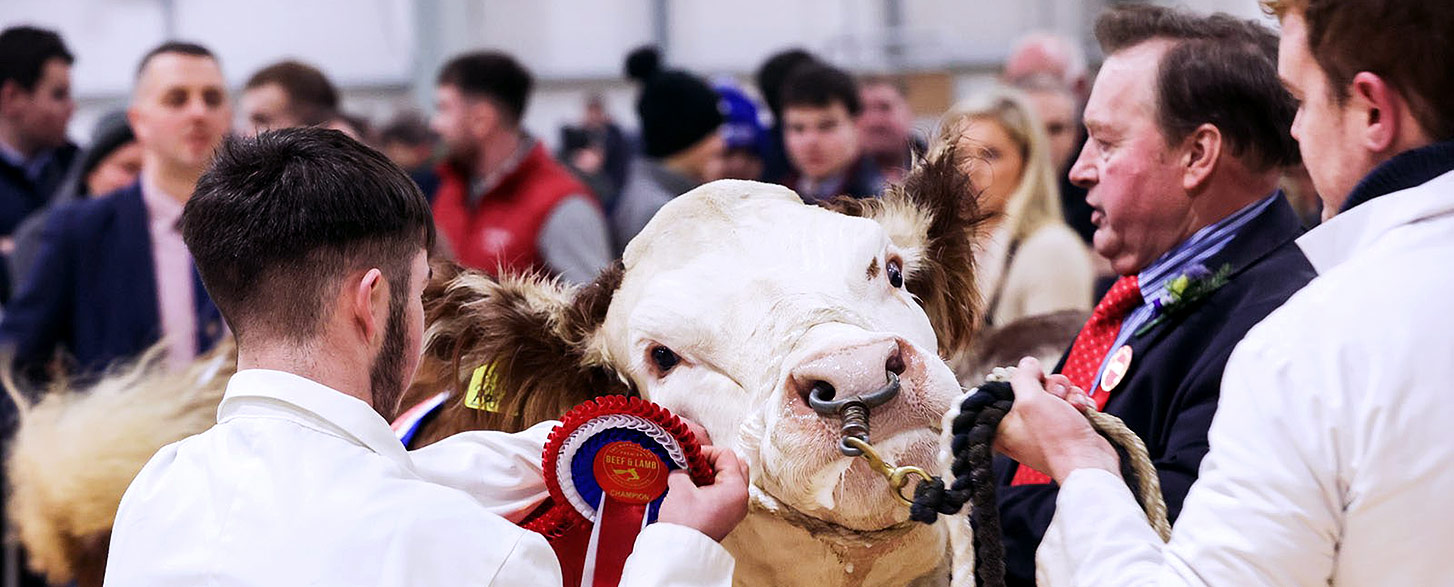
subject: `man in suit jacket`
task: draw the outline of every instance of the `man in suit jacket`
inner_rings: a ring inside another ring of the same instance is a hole
[[[140,65],[128,117],[144,153],[140,182],[109,197],[77,202],[57,209],[47,223],[35,265],[0,324],[0,343],[15,353],[16,367],[30,377],[43,379],[59,351],[75,361],[73,373],[91,374],[120,359],[130,358],[163,341],[169,366],[184,366],[218,339],[223,330],[217,311],[202,287],[177,226],[184,205],[231,122],[231,109],[219,65],[207,48],[185,43],[167,43],[150,52]]]
[[[70,89],[70,70],[74,59],[60,36],[52,31],[26,26],[17,26],[0,31],[0,257],[9,256],[12,245],[9,241],[19,225],[29,216],[46,205],[60,187],[67,172],[77,158],[79,148],[67,138],[67,126],[76,107]],[[0,265],[0,300],[8,299],[19,276],[10,275],[8,269]]]
[[[1314,277],[1314,270],[1292,241],[1301,233],[1299,219],[1276,188],[1281,168],[1297,161],[1296,145],[1287,132],[1296,107],[1276,79],[1276,36],[1261,26],[1223,16],[1201,17],[1158,8],[1138,7],[1108,12],[1097,24],[1096,32],[1108,57],[1097,78],[1084,118],[1091,137],[1071,171],[1071,179],[1087,189],[1096,229],[1093,245],[1121,277],[1101,301],[1057,371],[1088,392],[1099,408],[1120,418],[1145,441],[1160,478],[1170,514],[1174,519],[1208,449],[1207,432],[1216,409],[1223,368],[1231,351],[1248,330]],[[996,464],[1009,584],[1034,584],[1035,552],[1055,512],[1058,488],[1048,476],[1000,456]]]

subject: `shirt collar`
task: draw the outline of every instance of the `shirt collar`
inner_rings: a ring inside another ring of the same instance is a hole
[[[1297,239],[1297,244],[1317,272],[1322,273],[1346,260],[1367,247],[1384,234],[1396,227],[1436,217],[1454,214],[1454,171],[1450,171],[1414,187],[1427,189],[1406,189],[1373,198],[1346,212],[1340,213]]]
[[[1454,141],[1446,141],[1403,152],[1377,166],[1354,187],[1339,212],[1346,212],[1377,197],[1400,191],[1425,183],[1454,169]]]
[[[845,170],[841,172],[816,181],[805,176],[800,179],[796,187],[800,194],[810,203],[825,201],[841,194],[848,171]]]
[[[170,227],[175,227],[180,220],[185,205],[183,201],[166,192],[147,174],[143,173],[141,179],[141,192],[150,217],[155,221],[161,222]]]
[[[482,199],[502,183],[504,179],[515,172],[521,165],[536,146],[537,142],[532,136],[522,135],[516,150],[503,163],[500,167],[480,177],[471,179],[468,191],[468,198],[470,206],[477,206]]]
[[[0,140],[0,159],[20,170],[29,180],[34,181],[39,177],[45,166],[50,161],[56,149],[46,149],[27,159],[22,153]]]
[[[1214,223],[1200,229],[1159,258],[1138,274],[1138,284],[1144,300],[1152,300],[1161,297],[1167,284],[1173,279],[1195,265],[1203,262],[1224,248],[1252,218],[1266,210],[1279,196],[1278,191],[1264,198],[1252,203]]]
[[[247,369],[232,375],[218,410],[218,424],[243,416],[259,416],[281,418],[348,439],[378,454],[394,460],[407,469],[412,469],[406,450],[396,438],[386,421],[370,406],[361,400],[296,374],[267,369]]]

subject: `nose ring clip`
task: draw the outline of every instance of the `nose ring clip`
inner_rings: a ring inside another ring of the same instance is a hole
[[[821,381],[814,385],[808,396],[808,404],[817,413],[824,416],[834,415],[842,420],[840,431],[842,438],[839,445],[840,452],[846,456],[855,457],[865,454],[861,449],[848,442],[851,437],[865,444],[869,442],[870,434],[869,413],[872,408],[885,404],[896,396],[901,388],[899,376],[892,371],[887,371],[887,383],[882,387],[868,394],[843,398],[834,398],[835,392],[831,385]]]

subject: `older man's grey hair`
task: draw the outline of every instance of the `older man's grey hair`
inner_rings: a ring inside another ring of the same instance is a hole
[[[1034,31],[1018,38],[1005,62],[1003,77],[1007,83],[1014,85],[1025,79],[1048,74],[1057,78],[1068,87],[1074,87],[1084,82],[1088,72],[1087,60],[1084,50],[1076,42],[1062,35],[1046,31]]]

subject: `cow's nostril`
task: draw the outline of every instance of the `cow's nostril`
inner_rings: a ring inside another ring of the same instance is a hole
[[[801,397],[804,404],[811,406],[810,398],[816,396],[819,401],[832,401],[836,395],[836,389],[828,382],[821,380],[816,380],[802,392]]]
[[[895,348],[886,360],[885,367],[886,371],[902,376],[907,368],[903,357],[901,348]]]

